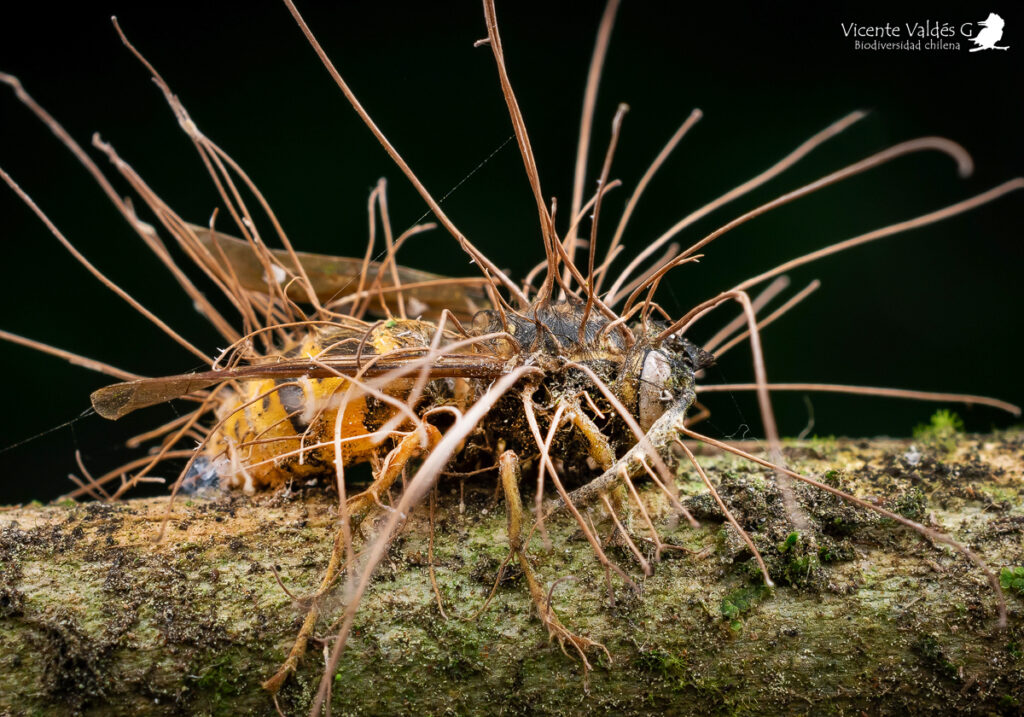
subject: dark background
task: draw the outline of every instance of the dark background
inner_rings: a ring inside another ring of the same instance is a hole
[[[688,212],[759,172],[827,124],[857,108],[872,114],[768,185],[706,219],[682,237],[693,241],[742,211],[901,140],[930,133],[963,142],[978,163],[973,178],[959,180],[949,159],[932,153],[904,158],[759,218],[711,244],[701,265],[679,269],[660,299],[674,313],[773,265],[829,243],[939,208],[1022,173],[1024,16],[1016,7],[852,5],[624,3],[614,32],[598,106],[591,177],[595,176],[617,102],[631,104],[612,174],[627,184],[607,199],[604,226],[609,229],[644,168],[694,106],[706,114],[649,187],[626,234],[628,248],[639,249]],[[38,5],[0,22],[0,70],[10,72],[84,144],[98,130],[181,216],[203,224],[219,201],[197,158],[144,69],[122,47],[108,21],[112,13],[177,92],[200,127],[239,161],[262,188],[298,248],[352,256],[364,251],[367,195],[380,175],[389,178],[391,214],[397,231],[419,220],[426,207],[352,112],[280,3],[90,2]],[[986,394],[1021,403],[1020,229],[1024,195],[1017,193],[961,217],[873,244],[795,271],[790,293],[819,277],[824,288],[764,335],[769,380],[838,382]],[[437,198],[459,182],[512,133],[490,53],[471,44],[486,35],[479,3],[304,3],[300,8],[356,94]],[[197,361],[88,276],[5,187],[0,187],[4,299],[0,326],[139,373],[159,375],[194,370]],[[96,474],[134,456],[118,446],[127,436],[175,416],[169,405],[114,425],[92,415],[58,428],[88,409],[88,393],[108,379],[20,347],[3,345],[3,420],[0,436],[0,502],[52,497],[67,489],[77,447]],[[6,90],[0,87],[0,162],[94,263],[190,339],[211,353],[223,343],[190,308],[188,300],[72,158]],[[583,85],[601,4],[504,2],[498,9],[510,73],[532,137],[545,191],[568,207]],[[536,213],[514,143],[510,143],[443,203],[454,222],[496,262],[520,278],[541,256]],[[1006,19],[1005,52],[931,52],[855,52],[839,23],[977,22],[993,10]],[[906,435],[935,411],[936,405],[873,398],[814,395],[817,435]],[[450,237],[438,230],[411,241],[402,257],[405,264],[452,275],[474,274]],[[738,438],[761,433],[753,397],[715,395],[709,432]],[[809,421],[803,397],[783,394],[775,402],[783,434],[797,434]],[[736,349],[707,378],[711,382],[751,380],[749,351]],[[973,431],[1008,425],[1014,420],[993,410],[956,408]],[[735,314],[731,308],[701,326],[694,338],[705,338]]]

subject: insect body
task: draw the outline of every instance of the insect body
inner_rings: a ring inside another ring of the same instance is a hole
[[[334,473],[332,436],[336,422],[340,422],[341,435],[346,439],[343,450],[343,465],[367,461],[377,447],[370,435],[393,417],[395,410],[381,400],[366,396],[345,401],[351,382],[342,377],[314,378],[300,377],[241,381],[228,397],[221,398],[215,412],[219,425],[206,445],[207,461],[222,465],[221,476],[226,487],[242,488],[246,491],[278,488],[289,480]],[[346,356],[354,356],[354,349],[365,344],[362,356],[367,362],[401,348],[428,348],[431,325],[407,320],[392,320],[385,326],[368,327],[364,334],[341,328],[314,331],[304,337],[299,345],[282,353],[284,357],[318,357],[323,362],[347,348]],[[404,401],[412,387],[412,380],[405,378],[389,383],[383,388],[387,393]]]

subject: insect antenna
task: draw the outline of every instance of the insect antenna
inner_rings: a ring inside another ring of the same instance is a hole
[[[826,484],[760,458],[728,444],[695,432],[683,426],[677,426],[678,430],[691,438],[731,453],[768,468],[785,473],[791,477],[837,496],[862,508],[873,511],[896,522],[912,529],[933,542],[943,543],[952,547],[959,552],[984,573],[996,596],[998,613],[998,624],[1001,629],[1006,627],[1006,606],[1005,597],[997,577],[985,562],[966,546],[942,532],[927,527],[905,517]]]
[[[524,309],[530,302],[517,285],[472,244],[456,227],[369,115],[348,86],[298,11],[292,0],[283,0],[286,6],[320,60],[353,108],[381,144],[391,158],[407,177],[441,223],[481,268],[485,268],[502,282]]]

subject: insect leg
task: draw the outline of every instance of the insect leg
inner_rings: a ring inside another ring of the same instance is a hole
[[[583,486],[573,491],[568,497],[574,505],[586,505],[599,499],[600,494],[608,490],[620,482],[624,473],[631,478],[637,478],[645,473],[645,462],[656,457],[662,460],[671,458],[670,449],[676,433],[674,426],[675,422],[683,420],[690,403],[690,397],[686,396],[668,409],[649,429],[643,442],[638,442],[602,474]],[[673,492],[674,484],[664,486],[667,496],[675,509],[685,516],[689,516]],[[550,502],[547,507],[547,515],[566,507],[564,499],[560,498]],[[665,456],[659,456],[657,452],[663,452]]]
[[[370,487],[348,500],[348,509],[353,523],[363,519],[374,505],[381,505],[381,498],[401,474],[408,461],[418,453],[431,451],[441,439],[441,435],[437,429],[428,423],[424,423],[426,437],[425,446],[421,439],[421,433],[416,431],[404,437],[400,443],[390,452]]]
[[[567,654],[566,641],[574,648],[580,657],[585,670],[593,669],[586,655],[587,650],[594,648],[601,649],[611,663],[611,656],[605,646],[588,638],[575,635],[563,625],[553,610],[551,603],[551,594],[553,587],[545,592],[534,573],[527,557],[523,537],[523,508],[518,485],[521,479],[521,472],[518,458],[514,452],[510,450],[504,452],[499,459],[499,470],[506,501],[508,530],[510,547],[522,570],[539,617],[547,629],[550,637],[557,639],[563,652]]]
[[[300,659],[305,654],[309,640],[313,633],[319,613],[318,602],[329,590],[343,568],[342,558],[345,552],[344,532],[337,530],[332,551],[325,574],[317,591],[307,599],[310,605],[300,630],[286,659],[275,673],[261,684],[262,688],[274,695],[279,691],[288,677],[296,668]]]
[[[588,443],[590,451],[590,456],[603,471],[609,469],[614,462],[614,453],[607,439],[589,416],[582,411],[577,406],[567,411],[567,417],[576,428],[582,432]]]
[[[615,456],[608,440],[590,417],[576,405],[567,412],[567,418],[584,436],[587,440],[591,457],[603,471],[607,471],[615,462]],[[649,564],[642,554],[636,547],[626,528],[620,521],[616,511],[627,510],[629,505],[624,485],[620,483],[609,487],[599,495],[615,525],[617,531],[638,561],[647,576],[653,573]],[[653,530],[645,507],[640,503],[640,509],[648,526]],[[654,536],[655,544],[660,553],[660,540],[655,531]],[[623,474],[627,481],[629,474]]]
[[[361,520],[375,504],[380,504],[380,498],[401,474],[410,459],[419,452],[432,450],[441,439],[440,433],[431,424],[424,424],[426,429],[426,446],[421,443],[421,433],[414,432],[406,436],[389,454],[374,481],[367,490],[349,499],[348,504],[349,514],[354,522]],[[329,590],[345,565],[343,558],[347,550],[346,531],[339,529],[335,536],[331,555],[326,572],[317,591],[308,598],[310,606],[289,655],[276,673],[262,684],[263,688],[272,693],[278,692],[290,673],[294,671],[305,652],[319,616],[318,603]]]
[[[551,421],[547,439],[542,439],[533,406],[530,389],[521,394],[528,422],[535,441],[541,452],[541,464],[538,481],[538,491],[542,493],[543,483],[543,472],[546,468],[550,471],[551,479],[562,500],[579,525],[584,536],[593,548],[595,555],[604,568],[610,584],[610,572],[614,570],[626,584],[637,590],[635,582],[620,568],[606,556],[594,531],[589,528],[564,487],[550,458],[550,449],[554,435],[560,425],[566,406],[563,402],[559,404]],[[539,526],[543,519],[543,511],[538,511],[537,517]]]

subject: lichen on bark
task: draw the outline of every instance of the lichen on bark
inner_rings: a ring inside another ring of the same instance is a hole
[[[335,713],[654,713],[683,714],[964,712],[1018,714],[1024,705],[1024,594],[1008,587],[1009,628],[997,630],[994,595],[977,569],[955,552],[809,487],[798,491],[815,527],[811,535],[796,534],[782,518],[771,473],[730,456],[705,454],[700,461],[765,558],[778,589],[764,588],[753,560],[693,474],[681,466],[679,488],[703,525],[696,530],[677,520],[655,486],[639,486],[664,541],[688,550],[666,550],[646,580],[611,522],[595,509],[591,515],[608,553],[638,583],[639,591],[605,575],[572,519],[549,520],[550,551],[535,533],[529,557],[565,627],[607,645],[612,662],[593,652],[590,674],[550,642],[532,607],[522,574],[509,566],[488,609],[476,618],[508,553],[505,513],[492,477],[440,485],[434,526],[434,572],[447,619],[441,616],[429,575],[429,518],[425,506],[408,517],[363,601],[331,692]],[[153,542],[167,508],[167,498],[129,500],[118,503],[14,507],[0,514],[0,713],[191,714],[275,713],[260,684],[284,660],[306,607],[287,595],[273,574],[298,598],[314,592],[324,571],[337,522],[336,498],[311,489],[250,498],[239,495],[176,501],[164,541]],[[1024,566],[1023,433],[960,437],[955,445],[881,441],[822,440],[789,444],[785,454],[790,467],[948,532],[980,555],[996,571]],[[347,595],[343,581],[321,608],[315,642],[278,697],[286,715],[307,712]],[[654,554],[636,510],[626,527],[649,559]],[[361,525],[362,540],[373,533],[376,520]]]

